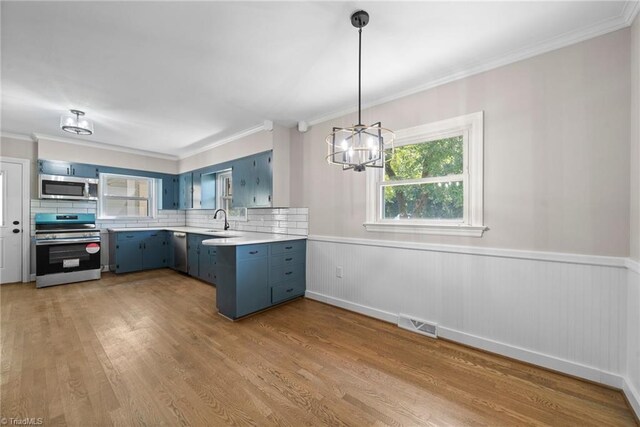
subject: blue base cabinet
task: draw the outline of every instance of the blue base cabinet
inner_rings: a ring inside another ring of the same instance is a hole
[[[234,320],[280,303],[303,295],[306,289],[305,278],[306,240],[296,240],[292,241],[252,245],[217,247],[217,262],[218,272],[217,293],[217,307],[220,313],[226,317]]]
[[[123,273],[153,269],[167,267],[169,266],[169,245],[168,236],[166,231],[137,231],[133,232],[110,232],[109,243],[110,270],[116,273]]]
[[[187,236],[187,252],[188,274],[199,279],[212,284],[216,284],[218,279],[217,264],[217,247],[202,244],[202,241],[211,239],[216,237],[205,235],[201,235],[189,233]]]

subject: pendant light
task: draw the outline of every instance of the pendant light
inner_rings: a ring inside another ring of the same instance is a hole
[[[60,126],[62,130],[79,135],[89,135],[93,134],[93,123],[86,119],[80,117],[86,115],[83,111],[72,109],[70,111],[72,115],[65,115],[61,116],[60,122]]]
[[[328,154],[326,158],[329,163],[343,166],[343,170],[353,169],[358,172],[364,171],[366,167],[384,168],[383,160],[385,145],[393,148],[394,132],[382,127],[381,122],[377,122],[372,125],[363,125],[361,117],[361,62],[362,28],[369,23],[369,14],[365,11],[361,10],[351,14],[351,24],[358,29],[359,40],[358,57],[358,124],[345,128],[334,127],[332,132],[327,136],[326,141],[328,145]],[[383,132],[388,138],[387,143],[384,139]]]

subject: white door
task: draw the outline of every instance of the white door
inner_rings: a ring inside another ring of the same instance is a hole
[[[24,227],[22,223],[22,193],[23,189],[22,176],[22,164],[2,161],[0,168],[0,283],[10,283],[22,281],[22,235]]]

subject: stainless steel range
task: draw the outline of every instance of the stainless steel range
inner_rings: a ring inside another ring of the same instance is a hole
[[[96,229],[95,214],[69,214],[37,213],[35,217],[36,240],[36,288],[96,279],[101,277],[100,249],[101,251],[100,230]]]

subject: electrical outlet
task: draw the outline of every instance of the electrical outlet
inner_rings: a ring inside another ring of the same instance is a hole
[[[336,277],[341,278],[343,277],[343,267],[341,266],[337,266],[336,269]]]

